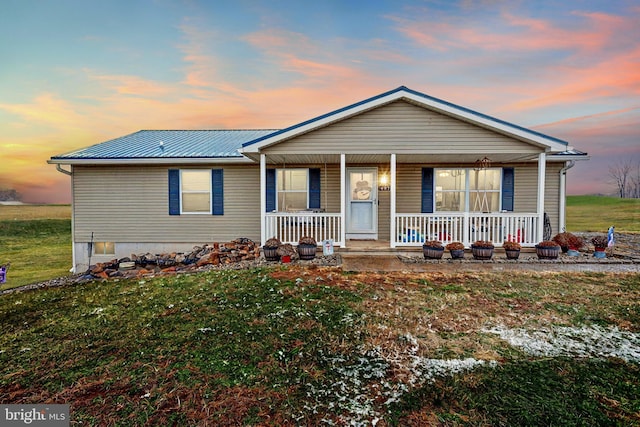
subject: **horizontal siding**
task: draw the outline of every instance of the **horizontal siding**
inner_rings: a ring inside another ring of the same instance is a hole
[[[76,242],[89,242],[93,232],[95,241],[134,242],[200,242],[223,241],[245,236],[257,241],[260,235],[259,220],[259,167],[248,167],[224,166],[224,216],[201,215],[168,216],[168,167],[75,167],[74,169],[74,229]],[[203,168],[216,168],[215,164]]]
[[[449,153],[538,153],[540,149],[528,144],[480,127],[415,105],[404,101],[398,101],[341,121],[267,148],[262,151],[268,154],[285,153],[293,154],[378,153],[442,153],[444,149]]]
[[[260,234],[260,221],[259,166],[224,166],[224,216],[200,215],[168,216],[167,167],[74,167],[74,230],[76,242],[89,242],[93,231],[95,241],[167,243],[226,241],[239,237],[248,237],[258,242]],[[397,164],[397,175],[396,212],[401,213],[419,213],[421,204],[421,169],[432,165],[412,164]],[[515,165],[515,212],[535,212],[537,204],[537,163]],[[285,165],[289,167],[316,167],[321,169],[321,207],[328,212],[340,212],[340,165],[306,164],[302,165]],[[545,208],[551,219],[554,234],[558,232],[559,184],[559,171],[563,164],[547,164]],[[390,192],[379,193],[379,211],[378,215],[379,237],[382,241],[389,239]],[[388,170],[389,164],[380,164],[379,173]],[[216,168],[212,164],[206,168]]]
[[[397,190],[396,195],[396,213],[421,213],[421,199],[422,165],[398,164],[396,171]]]

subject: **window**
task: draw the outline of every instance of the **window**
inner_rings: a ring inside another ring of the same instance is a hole
[[[114,255],[115,253],[115,243],[113,242],[95,242],[93,243],[94,249],[94,254],[99,255]]]
[[[304,210],[308,208],[308,169],[278,169],[276,178],[277,184],[277,209],[280,211],[287,211]]]
[[[182,213],[211,213],[211,172],[208,170],[181,170],[181,199]]]
[[[168,215],[197,214],[224,215],[224,169],[201,170],[195,169],[168,169]]]
[[[465,212],[495,212],[500,210],[501,181],[502,177],[500,168],[492,168],[488,169],[435,169],[435,191],[436,211]]]

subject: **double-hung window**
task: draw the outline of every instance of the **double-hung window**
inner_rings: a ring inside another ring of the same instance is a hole
[[[308,198],[309,190],[308,186],[309,180],[309,169],[295,168],[297,169],[278,169],[276,174],[277,190],[277,210],[282,211],[290,211],[303,210],[307,209],[309,205]]]
[[[168,169],[168,201],[169,215],[194,214],[201,214],[224,215],[224,173],[223,169]]]
[[[181,177],[180,181],[181,189],[181,199],[182,213],[211,213],[211,170],[181,170]]]
[[[476,169],[461,168],[457,169],[435,169],[435,210],[442,212],[495,212],[500,210],[502,173],[502,169],[498,168]]]

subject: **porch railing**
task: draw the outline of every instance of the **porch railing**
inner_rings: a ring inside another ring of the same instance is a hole
[[[476,240],[485,240],[493,242],[497,246],[501,246],[504,240],[511,240],[519,242],[523,246],[534,246],[537,242],[538,215],[534,213],[451,213],[441,214],[396,214],[395,223],[396,227],[395,246],[421,246],[425,240],[439,240],[445,244],[450,242],[457,241],[462,242],[467,248]]]
[[[322,241],[332,239],[336,246],[342,246],[341,235],[342,228],[341,215],[340,213],[288,212],[274,212],[266,214],[266,238],[275,237],[279,238],[284,243],[297,244],[301,236],[313,236],[320,246]]]

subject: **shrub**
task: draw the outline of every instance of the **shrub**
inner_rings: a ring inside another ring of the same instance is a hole
[[[460,242],[451,242],[446,245],[445,248],[450,251],[455,250],[464,250],[464,245]]]
[[[271,249],[277,248],[281,245],[281,241],[277,238],[276,237],[272,237],[265,242],[264,246],[268,248],[273,248]]]
[[[473,243],[472,247],[481,248],[485,248],[489,249],[490,248],[494,248],[494,247],[493,243],[489,241],[479,240]]]
[[[303,244],[317,246],[317,242],[316,241],[313,237],[309,236],[304,236],[299,239],[298,244]]]
[[[424,242],[424,246],[436,248],[442,248],[442,244],[440,241],[434,240],[430,240],[432,241],[426,241]]]
[[[572,237],[576,237],[572,233],[566,232],[562,232],[555,235],[552,240],[562,247],[566,247],[565,248],[569,246],[569,242]]]
[[[519,250],[521,249],[521,245],[517,242],[513,241],[504,241],[503,244],[503,249],[508,250]]]
[[[284,244],[277,248],[277,254],[280,256],[286,256],[284,255],[294,256],[297,252],[291,244]]]
[[[584,245],[585,244],[584,239],[578,236],[572,234],[569,239],[568,242],[568,247],[572,249],[577,250],[581,249]]]

